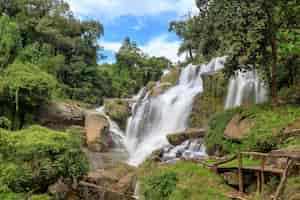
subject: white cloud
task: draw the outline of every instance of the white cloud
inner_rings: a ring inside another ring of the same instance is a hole
[[[172,61],[172,62],[177,63],[178,61],[182,61],[185,59],[185,55],[178,57],[177,53],[180,45],[180,41],[176,40],[169,40],[168,36],[167,34],[163,34],[152,39],[144,45],[140,46],[141,50],[145,53],[150,56],[159,57],[165,57]],[[122,44],[121,42],[104,41],[100,41],[100,45],[104,47],[104,50],[113,52],[114,53],[118,52]]]
[[[163,34],[151,40],[145,45],[141,47],[142,51],[151,56],[158,57],[165,57],[175,63],[176,62],[184,60],[185,56],[182,56],[178,57],[177,52],[178,54],[178,49],[180,45],[180,41],[176,40],[169,40],[167,34]]]
[[[104,50],[110,51],[114,53],[118,52],[122,44],[121,42],[116,42],[106,41],[102,41],[101,40],[100,45],[104,47]]]
[[[198,12],[195,4],[195,0],[65,0],[70,3],[72,9],[76,14],[80,15],[89,16],[93,15],[100,16],[107,19],[113,19],[113,18],[127,15],[134,16],[146,16],[157,15],[164,12],[174,12],[178,14],[178,15],[182,15],[188,12]]]

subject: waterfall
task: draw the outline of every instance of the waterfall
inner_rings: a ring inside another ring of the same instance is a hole
[[[154,151],[168,145],[168,142],[166,137],[168,134],[180,131],[184,131],[187,127],[187,121],[192,108],[193,101],[195,96],[203,91],[203,87],[202,83],[201,74],[208,73],[212,73],[223,68],[225,60],[225,57],[213,59],[209,64],[200,66],[189,65],[182,70],[178,83],[176,85],[157,97],[151,97],[149,93],[141,92],[137,97],[137,101],[134,107],[132,116],[129,118],[124,143],[129,154],[129,163],[135,165],[139,164]]]
[[[227,109],[240,106],[244,104],[256,103],[257,104],[265,102],[267,99],[267,89],[263,81],[260,80],[257,71],[253,70],[251,71],[246,71],[244,72],[238,71],[230,80],[226,102],[225,107]]]

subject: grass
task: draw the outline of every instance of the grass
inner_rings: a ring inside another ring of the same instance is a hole
[[[209,151],[218,151],[224,153],[222,154],[230,153],[234,154],[240,151],[249,151],[268,152],[275,149],[280,148],[281,145],[278,140],[278,136],[284,128],[288,126],[288,124],[300,118],[300,106],[286,105],[282,106],[274,107],[267,105],[257,105],[249,108],[245,108],[235,109],[223,112],[214,117],[210,124],[209,132],[205,139],[206,144]],[[239,142],[234,142],[225,138],[224,137],[224,131],[227,125],[235,114],[239,114],[244,118],[248,119],[254,123],[254,127],[252,127],[247,137]]]
[[[175,189],[171,193],[167,198],[160,198],[156,200],[160,200],[164,199],[171,200],[209,200],[213,199],[224,200],[229,200],[223,193],[231,191],[231,188],[225,184],[221,178],[207,169],[202,168],[197,165],[193,163],[185,162],[180,162],[173,165],[163,165],[163,166],[147,161],[140,170],[140,174],[139,178],[141,187],[141,192],[144,200],[148,200],[144,194],[151,192],[155,193],[155,191],[151,191],[151,186],[149,190],[148,180],[152,178],[163,176],[170,173],[176,174],[177,182]],[[165,184],[160,187],[167,187]],[[160,188],[155,187],[156,191]]]

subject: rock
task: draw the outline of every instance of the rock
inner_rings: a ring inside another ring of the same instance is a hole
[[[50,103],[42,105],[38,111],[37,116],[38,122],[43,126],[58,130],[62,130],[66,127],[74,125],[84,126],[85,113],[85,109],[81,108],[79,105],[75,104],[68,103],[50,102]]]
[[[192,111],[189,117],[188,122],[189,127],[196,128],[206,128],[208,125],[208,123],[213,115],[224,110],[224,103],[227,93],[227,82],[225,78],[224,73],[218,72],[216,73],[204,74],[202,75],[203,85],[203,93],[197,95],[194,100],[193,104]]]
[[[167,136],[169,143],[175,146],[182,144],[185,141],[191,139],[195,139],[200,138],[205,136],[206,132],[204,129],[189,129],[185,131],[184,132],[174,133]]]
[[[97,112],[90,112],[86,114],[85,124],[86,134],[86,142],[89,150],[96,152],[107,152],[108,150],[113,144],[112,138],[110,137],[109,128],[109,122],[107,118],[101,114]]]
[[[235,115],[231,121],[230,121],[225,130],[224,134],[225,138],[236,141],[240,141],[241,140],[248,136],[252,127],[253,127],[253,123],[248,119],[247,118],[243,118],[238,114],[239,115]]]
[[[176,85],[177,81],[178,82],[180,75],[180,73],[181,71],[179,67],[175,67],[171,69],[170,68],[170,72],[163,76],[162,77],[160,81],[160,83],[168,83],[172,85],[172,86]]]
[[[71,188],[60,179],[59,178],[58,182],[48,187],[48,191],[50,195],[56,199],[66,199],[66,195],[67,196],[70,191],[71,193]]]
[[[287,136],[285,137],[297,136],[295,135],[300,135],[300,119],[297,120],[289,124],[283,131],[283,135]]]
[[[172,87],[172,84],[167,82],[165,83],[161,83],[153,87],[150,91],[150,96],[155,97],[156,97],[162,94],[168,90],[168,89]]]
[[[105,99],[104,102],[105,111],[108,116],[113,120],[118,123],[118,124],[122,130],[126,130],[127,123],[127,119],[129,118],[131,110],[130,108],[130,104],[131,104],[130,100],[124,99],[126,100],[118,99]]]
[[[98,200],[105,200],[134,199],[130,197],[132,197],[134,193],[136,184],[136,169],[128,165],[124,164],[120,164],[108,169],[99,169],[89,173],[88,174],[79,185],[80,185],[80,191],[85,191],[86,196],[81,199]]]

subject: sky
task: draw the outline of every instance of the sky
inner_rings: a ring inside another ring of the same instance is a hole
[[[104,53],[107,57],[107,59],[101,62],[113,63],[115,60],[114,53],[118,51],[124,38],[128,36],[129,37],[138,44],[138,45],[144,52],[150,56],[157,56],[155,57],[165,56],[173,62],[177,62],[183,59],[183,57],[178,57],[177,54],[180,43],[180,39],[173,33],[168,32],[169,23],[172,21],[182,19],[188,13],[193,13],[197,12],[197,8],[195,4],[195,0],[66,0],[70,5],[72,10],[77,17],[81,19],[94,19],[100,21],[104,26],[104,36],[99,40],[99,44],[104,47]]]

